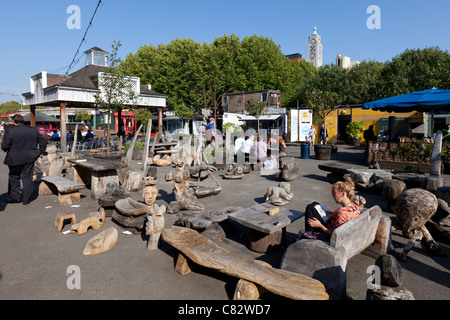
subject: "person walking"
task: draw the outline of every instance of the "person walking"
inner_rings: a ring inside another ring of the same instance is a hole
[[[9,198],[8,203],[18,203],[22,201],[25,206],[31,202],[33,190],[33,177],[35,161],[45,153],[47,142],[35,127],[29,127],[24,125],[24,119],[22,115],[17,114],[12,117],[14,126],[6,130],[1,145],[2,151],[8,152],[3,163],[9,167],[8,194]],[[23,184],[22,197],[20,201],[20,191],[21,179]]]
[[[206,140],[208,144],[214,142],[215,142],[216,138],[215,137],[215,119],[210,117],[209,122],[206,126],[205,129]]]
[[[322,124],[319,135],[320,135],[320,140],[321,144],[326,144],[326,138],[328,137],[328,133],[324,123],[322,123]]]

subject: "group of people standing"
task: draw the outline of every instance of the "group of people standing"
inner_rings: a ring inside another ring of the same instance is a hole
[[[309,143],[311,147],[313,147],[315,142],[316,130],[313,124],[311,127],[309,130],[307,138],[307,142]],[[324,124],[322,123],[319,133],[320,142],[321,144],[325,144],[326,142],[326,138],[328,137],[328,133]]]
[[[278,156],[282,157],[286,156],[287,151],[286,144],[284,138],[280,135],[276,137],[273,137],[269,134],[266,141],[263,135],[257,134],[251,134],[246,137],[243,134],[235,140],[234,148],[234,152],[237,158],[244,156],[245,162],[248,162],[250,158],[255,159],[261,161],[272,155],[273,147],[278,145]]]

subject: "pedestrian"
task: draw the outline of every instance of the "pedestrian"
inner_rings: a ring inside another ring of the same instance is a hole
[[[364,131],[363,135],[365,140],[366,140],[365,157],[368,158],[369,154],[369,148],[370,142],[374,142],[377,141],[377,138],[374,132],[373,127],[374,129],[373,125],[370,125],[368,129]]]
[[[205,132],[206,140],[209,144],[210,143],[213,141],[215,141],[215,120],[214,118],[210,118],[208,123],[205,128]]]
[[[252,149],[253,153],[253,157],[257,159],[257,161],[261,161],[262,162],[267,156],[267,146],[266,141],[265,141],[263,136],[258,134],[257,133],[257,138],[255,141],[254,148]]]
[[[308,134],[308,144],[309,142],[311,149],[314,145],[316,132],[314,125],[311,125],[311,127]]]
[[[287,148],[284,137],[280,135],[278,137],[279,153],[279,157],[281,158],[286,156],[287,154]]]
[[[323,122],[319,133],[320,137],[320,140],[321,144],[325,144],[326,143],[326,139],[328,136],[328,134],[324,123]]]
[[[21,202],[20,197],[20,182],[22,179],[22,201],[25,206],[31,202],[33,190],[33,177],[35,161],[45,153],[47,142],[35,127],[29,127],[24,125],[24,116],[17,114],[12,117],[14,126],[6,130],[1,146],[2,150],[7,152],[4,162],[9,168],[8,194],[9,198],[8,203],[17,203]]]
[[[245,160],[243,161],[248,162],[250,161],[250,153],[254,145],[254,140],[255,138],[253,134],[250,134],[246,139],[244,143],[243,149]]]
[[[235,140],[234,151],[234,162],[238,163],[239,160],[244,158],[244,154],[243,150],[245,141],[245,137],[243,133],[238,136],[239,137]]]

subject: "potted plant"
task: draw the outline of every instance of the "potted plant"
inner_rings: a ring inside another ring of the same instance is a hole
[[[346,133],[350,139],[352,145],[355,146],[360,146],[362,133],[364,130],[364,124],[361,120],[360,122],[350,122],[346,127]]]

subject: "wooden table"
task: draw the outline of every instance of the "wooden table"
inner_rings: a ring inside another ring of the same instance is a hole
[[[272,247],[282,245],[286,239],[286,226],[300,218],[301,214],[300,212],[293,213],[285,208],[279,207],[280,212],[272,216],[268,215],[268,211],[278,207],[264,202],[246,209],[234,212],[228,215],[228,218],[250,228],[249,241],[249,248],[254,251],[263,253]]]
[[[106,187],[108,183],[112,182],[118,185],[119,182],[117,169],[128,167],[126,164],[118,161],[108,160],[97,158],[82,158],[80,159],[68,159],[67,162],[74,164],[74,176],[73,180],[77,182],[81,182],[85,184],[87,188],[90,188],[91,192],[91,197],[96,200],[106,193]]]

